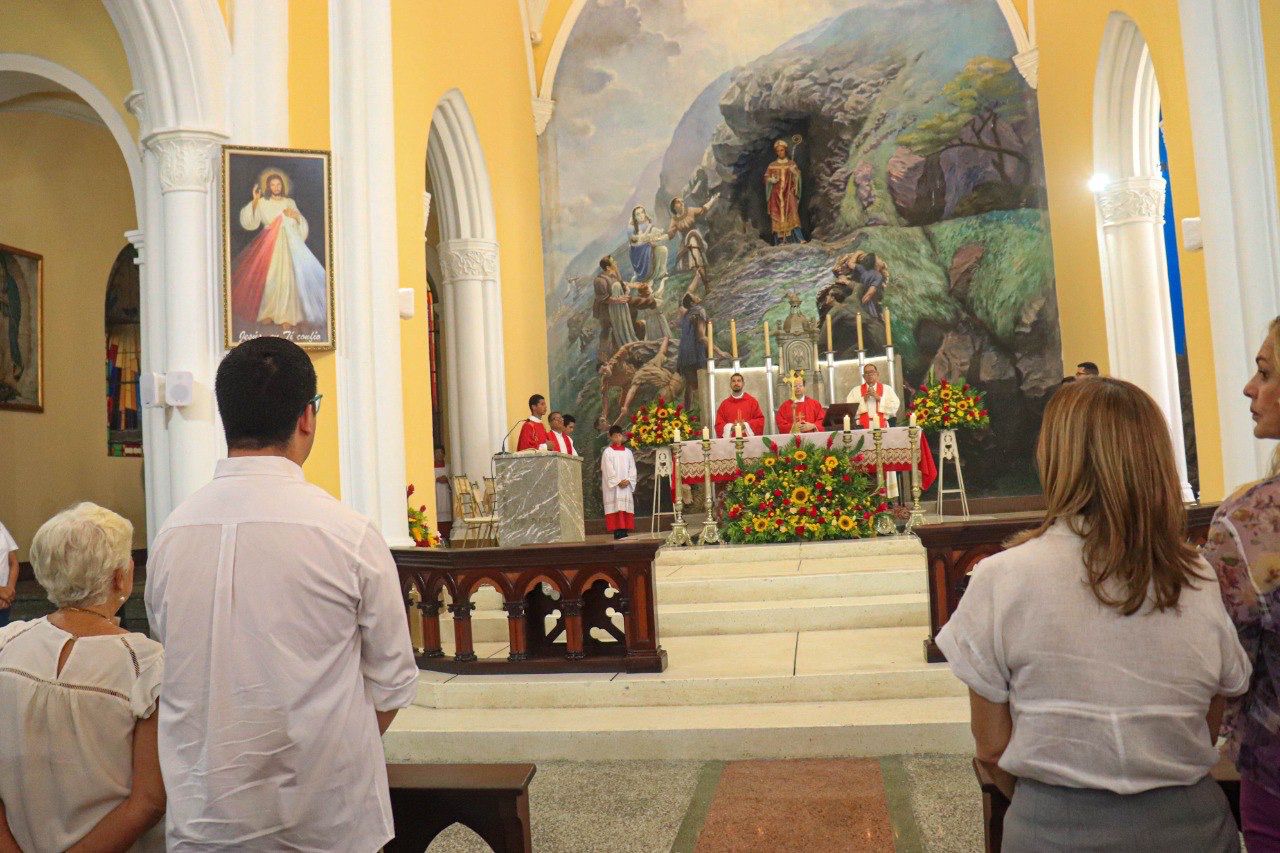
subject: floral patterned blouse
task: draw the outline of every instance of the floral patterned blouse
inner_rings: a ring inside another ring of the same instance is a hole
[[[1217,572],[1226,609],[1238,629],[1240,640],[1254,666],[1251,690],[1240,698],[1229,700],[1225,726],[1240,771],[1275,795],[1280,797],[1280,475],[1245,487],[1223,502],[1215,514],[1203,554]]]

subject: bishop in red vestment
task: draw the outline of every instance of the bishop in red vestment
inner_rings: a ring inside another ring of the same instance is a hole
[[[784,402],[780,407],[776,417],[777,429],[780,434],[788,434],[793,432],[793,425],[799,423],[794,432],[821,432],[825,411],[817,400],[806,397],[803,379],[797,379],[793,384],[795,398]]]
[[[541,418],[547,413],[548,404],[544,396],[535,394],[529,400],[530,416],[522,426],[517,443],[516,451],[546,449],[548,442],[547,429]]]
[[[730,379],[732,395],[721,402],[716,412],[715,431],[717,436],[724,438],[733,438],[733,424],[740,422],[744,424],[744,435],[762,435],[764,431],[764,416],[757,399],[744,391],[744,377],[739,373],[734,373]]]

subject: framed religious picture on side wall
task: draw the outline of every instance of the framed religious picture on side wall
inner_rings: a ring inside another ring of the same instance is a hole
[[[43,412],[43,257],[39,254],[0,244],[0,409]]]
[[[263,335],[285,337],[308,349],[326,350],[335,348],[334,293],[330,154],[325,151],[224,146],[222,150],[223,292],[225,343],[229,347]]]

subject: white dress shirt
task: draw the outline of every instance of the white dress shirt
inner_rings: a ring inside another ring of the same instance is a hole
[[[1214,571],[1201,559],[1195,588],[1183,588],[1177,610],[1154,611],[1149,605],[1130,617],[1100,603],[1087,584],[1081,538],[1061,520],[1040,537],[979,562],[957,609],[935,639],[954,673],[979,695],[997,704],[1008,703],[1013,722],[1012,737],[998,764],[1011,774],[1054,785],[1108,790],[1128,795],[1162,787],[1191,785],[1203,779],[1219,757],[1209,738],[1206,716],[1212,697],[1242,695],[1249,687],[1251,667],[1224,607]]]
[[[156,638],[164,644],[167,664],[161,696],[158,748],[168,795],[168,850],[376,850],[393,836],[384,754],[374,712],[408,707],[416,694],[417,676],[396,569],[386,542],[371,522],[304,479],[301,468],[280,456],[221,459],[213,481],[177,507],[155,539],[147,569],[146,604]]]
[[[0,586],[6,586],[10,579],[9,554],[18,550],[18,545],[4,525],[0,523]]]

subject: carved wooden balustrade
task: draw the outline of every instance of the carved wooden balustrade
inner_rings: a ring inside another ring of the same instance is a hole
[[[1021,513],[994,519],[925,525],[914,528],[927,552],[930,619],[930,633],[924,642],[925,659],[929,662],[940,662],[946,659],[933,640],[957,607],[967,585],[969,574],[979,561],[1004,549],[1004,542],[1019,532],[1034,528],[1043,517],[1043,513]],[[1196,545],[1204,544],[1217,503],[1187,507],[1188,538]]]
[[[652,561],[661,543],[655,540],[626,540],[612,543],[533,545],[514,548],[454,549],[394,549],[419,668],[450,673],[661,672],[666,666],[666,654],[658,642]],[[509,653],[505,658],[478,659],[472,632],[473,596],[483,586],[493,587],[502,597],[507,618]],[[454,655],[444,655],[439,614],[446,605],[453,618]],[[620,615],[624,625],[619,631],[612,614]],[[446,593],[451,603],[441,601]]]

